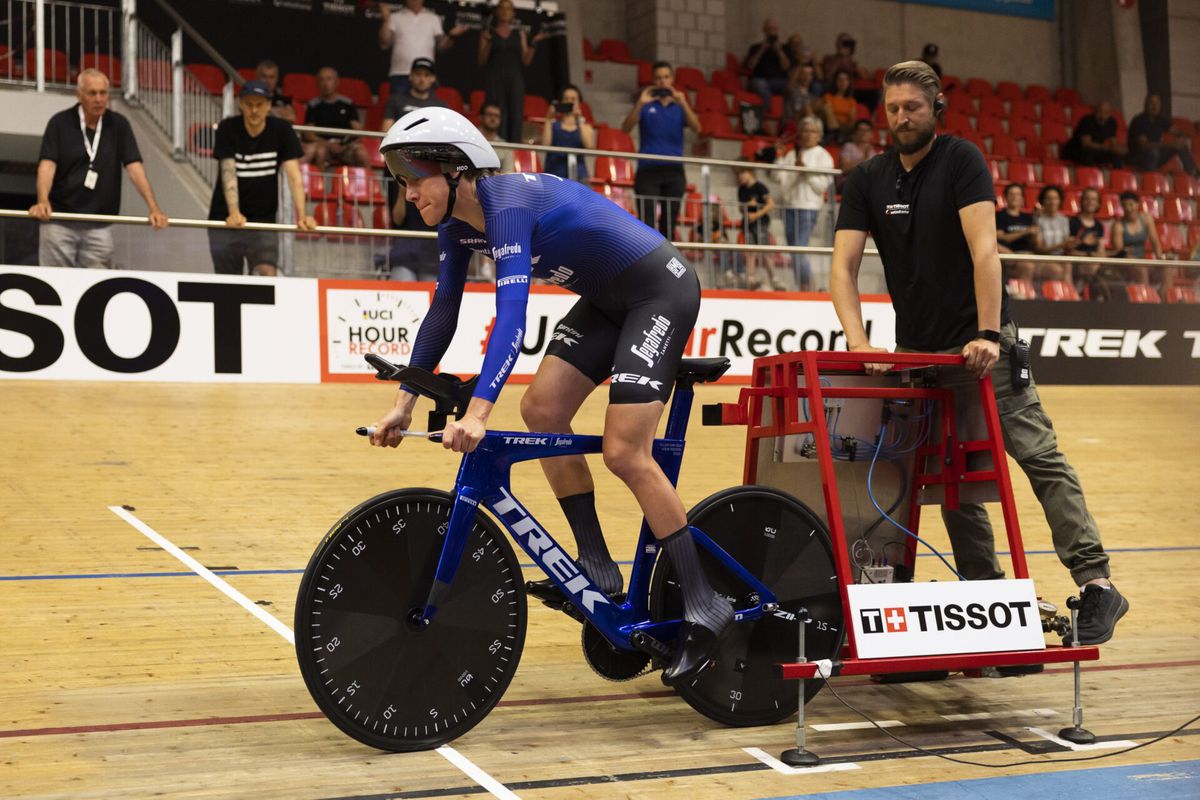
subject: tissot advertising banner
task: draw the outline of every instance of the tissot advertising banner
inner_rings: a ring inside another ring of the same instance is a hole
[[[967,10],[1048,20],[1055,20],[1055,0],[899,0],[900,2],[927,5],[933,5],[962,10]]]

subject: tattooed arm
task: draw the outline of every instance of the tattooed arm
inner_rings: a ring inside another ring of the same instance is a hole
[[[223,193],[228,210],[228,215],[226,219],[226,225],[233,227],[241,227],[247,221],[240,211],[235,160],[230,158],[220,160],[220,174]]]

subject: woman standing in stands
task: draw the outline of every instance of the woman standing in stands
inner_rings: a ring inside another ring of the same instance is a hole
[[[1037,253],[1045,255],[1066,255],[1074,244],[1070,237],[1069,219],[1061,213],[1063,198],[1062,189],[1055,184],[1043,187],[1038,196],[1039,205],[1035,237]],[[1042,264],[1037,271],[1038,277],[1044,280],[1072,281],[1072,270],[1069,262],[1059,264]]]
[[[851,73],[845,70],[840,70],[834,75],[832,90],[824,95],[822,109],[825,119],[825,126],[830,137],[838,142],[844,142],[848,138],[856,117],[857,105],[853,90],[853,79]]]
[[[576,85],[568,84],[563,90],[555,106],[554,114],[546,116],[540,144],[550,146],[594,149],[596,140],[595,130],[582,113],[582,94]],[[569,179],[568,155],[561,153],[548,153],[543,167],[546,173]],[[587,183],[588,173],[586,162],[582,156],[576,156],[576,179],[582,183]]]
[[[1112,243],[1115,257],[1143,259],[1147,258],[1147,244],[1152,245],[1154,258],[1163,259],[1163,250],[1152,216],[1140,209],[1140,199],[1135,192],[1125,191],[1120,196],[1123,213],[1123,218],[1114,222],[1112,233]],[[1126,278],[1132,283],[1149,284],[1149,268],[1144,266],[1125,267]],[[1169,283],[1169,275],[1164,275],[1164,287]]]
[[[524,116],[524,94],[523,68],[533,60],[536,43],[545,37],[540,33],[529,42],[525,31],[514,26],[515,9],[511,0],[500,0],[491,16],[489,25],[480,35],[478,50],[478,64],[487,68],[486,100],[499,106],[502,111],[501,135],[509,142],[521,142]]]

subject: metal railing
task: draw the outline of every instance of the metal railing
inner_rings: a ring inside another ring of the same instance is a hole
[[[0,55],[0,81],[35,86],[40,92],[48,86],[70,86],[80,68],[91,67],[105,68],[119,54],[121,42],[120,26],[113,7],[82,3],[47,0],[0,0],[0,6],[5,13],[0,22],[5,27],[0,36],[0,43],[5,49]]]

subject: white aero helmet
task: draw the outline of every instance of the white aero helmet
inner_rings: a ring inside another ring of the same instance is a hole
[[[448,181],[470,169],[500,169],[500,160],[492,146],[472,123],[460,113],[442,107],[426,107],[409,112],[392,125],[383,140],[380,151],[390,171],[397,180],[404,181],[423,178],[441,173],[448,174]]]

